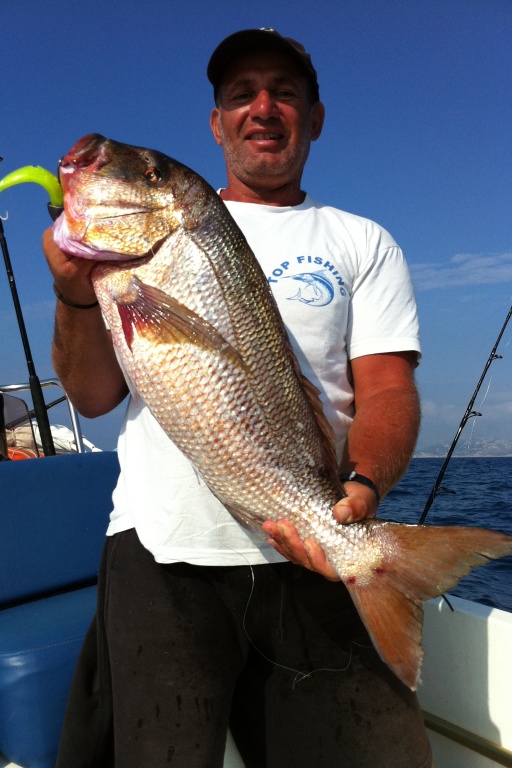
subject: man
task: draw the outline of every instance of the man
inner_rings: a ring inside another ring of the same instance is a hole
[[[345,590],[317,544],[302,541],[287,520],[264,524],[270,542],[262,542],[239,526],[206,487],[189,462],[167,438],[144,405],[130,400],[118,447],[121,468],[100,576],[98,613],[85,642],[74,680],[57,768],[131,768],[169,764],[193,768],[221,767],[228,725],[248,768],[363,768],[430,768],[431,754],[416,699],[378,659]],[[246,30],[226,38],[215,51],[207,68],[217,103],[210,116],[213,135],[225,154],[228,186],[219,193],[249,241],[269,280],[303,371],[320,390],[326,415],[333,427],[347,496],[333,508],[338,521],[347,523],[375,515],[378,502],[400,478],[410,461],[419,426],[419,407],[413,372],[419,352],[416,309],[406,266],[396,242],[376,224],[315,202],[301,190],[301,179],[311,143],[320,137],[324,118],[316,72],[304,47],[272,30]],[[58,294],[53,364],[76,408],[90,418],[110,411],[128,392],[90,284],[91,263],[68,257],[57,249],[48,231],[43,242]]]

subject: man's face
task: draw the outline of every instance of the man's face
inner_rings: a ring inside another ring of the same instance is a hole
[[[238,57],[227,70],[220,88],[218,106],[212,111],[211,126],[216,142],[223,147],[229,179],[234,177],[250,188],[274,190],[291,183],[300,184],[301,175],[308,156],[310,143],[319,137],[323,124],[324,110],[320,102],[310,104],[308,84],[297,65],[286,55],[279,53],[260,52]]]

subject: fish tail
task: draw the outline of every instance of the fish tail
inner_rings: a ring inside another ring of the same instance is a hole
[[[392,523],[384,523],[371,531],[382,546],[383,556],[381,562],[374,568],[370,577],[360,578],[356,575],[343,579],[378,652],[383,660],[408,687],[415,690],[420,680],[420,671],[423,654],[421,645],[424,601],[440,595],[454,587],[458,581],[475,567],[482,565],[493,559],[512,554],[512,537],[502,533],[478,528],[401,525]]]

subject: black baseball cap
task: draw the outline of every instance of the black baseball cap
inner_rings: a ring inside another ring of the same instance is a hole
[[[310,84],[314,101],[319,101],[319,88],[316,71],[312,64],[310,55],[306,51],[303,45],[291,38],[282,36],[275,30],[270,28],[244,30],[234,33],[223,40],[214,51],[210,59],[207,70],[207,77],[214,87],[214,92],[216,96],[225,71],[233,59],[239,55],[257,50],[272,50],[284,53],[297,63]]]

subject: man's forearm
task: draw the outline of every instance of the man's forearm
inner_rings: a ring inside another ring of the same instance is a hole
[[[52,357],[55,370],[72,403],[83,416],[93,418],[108,412],[121,402],[127,393],[127,387],[123,375],[116,358],[110,336],[107,330],[99,307],[83,310],[71,308],[57,301]]]
[[[355,417],[348,434],[343,458],[339,468],[343,472],[355,471],[370,478],[376,485],[382,499],[399,480],[407,469],[414,451],[420,426],[420,407],[417,389],[412,385],[405,390],[403,386],[396,390],[392,388],[377,393],[360,404],[357,408]]]

